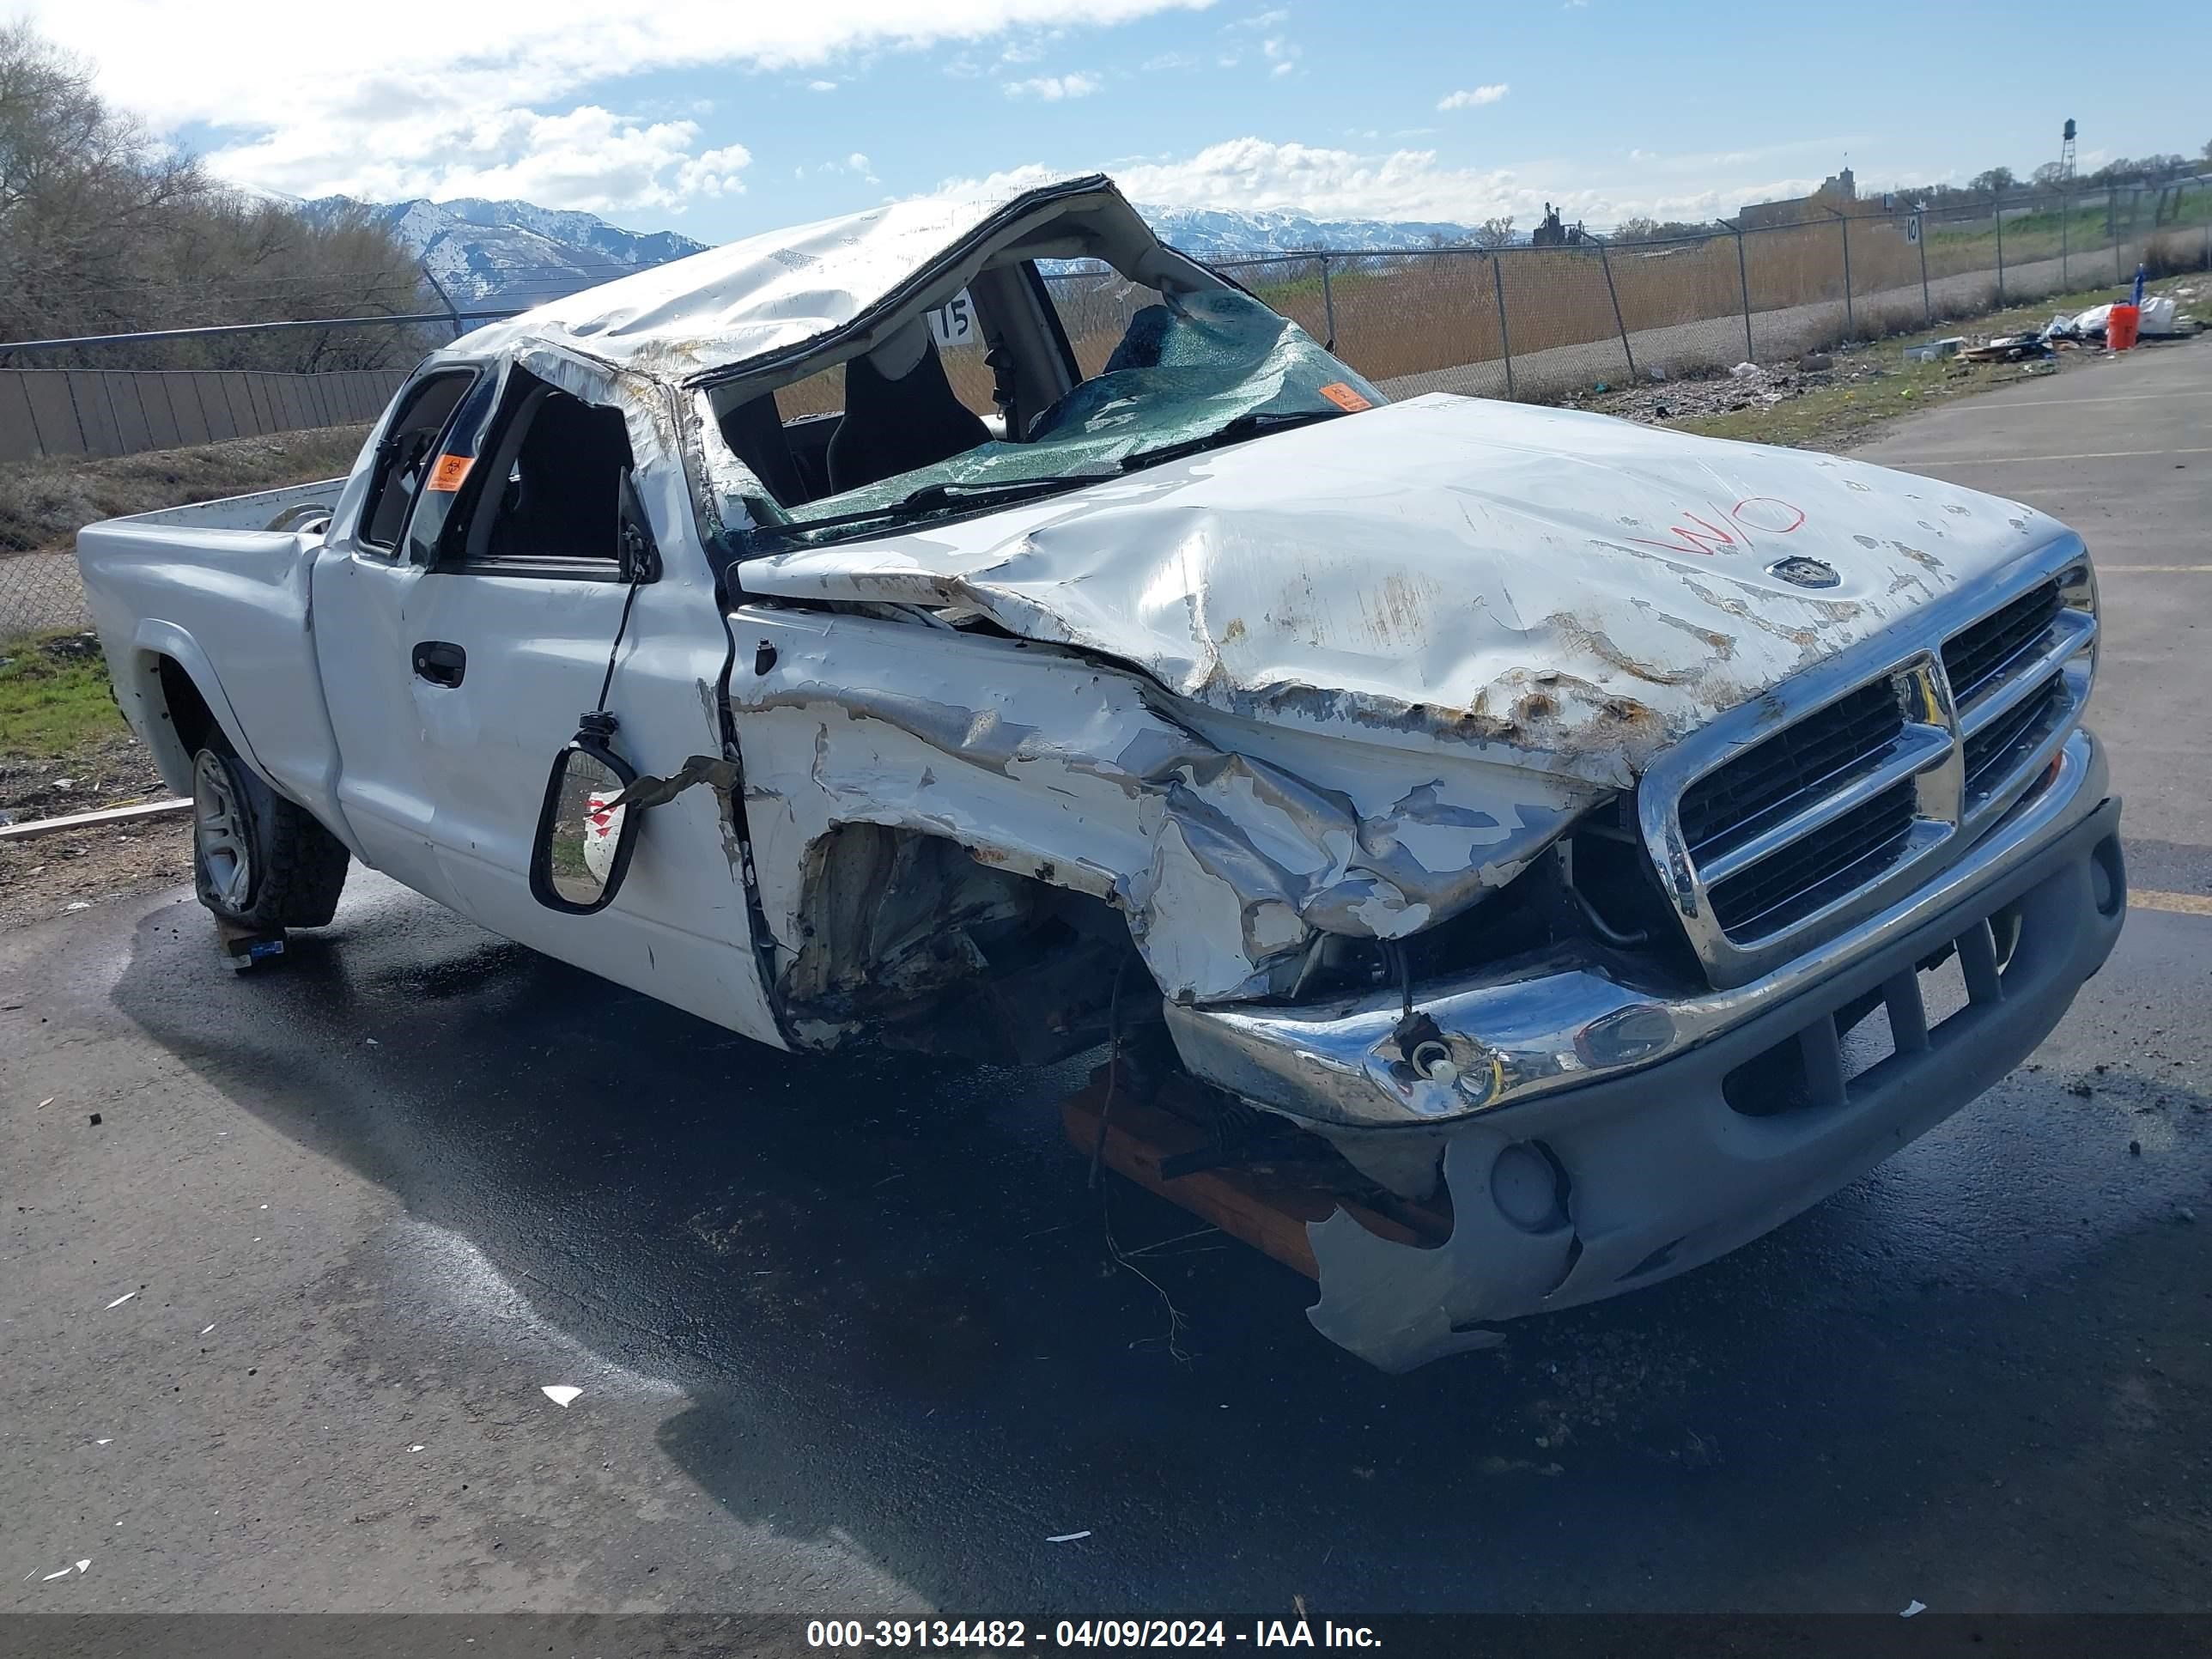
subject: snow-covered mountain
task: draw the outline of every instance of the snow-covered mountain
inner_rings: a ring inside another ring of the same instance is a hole
[[[391,225],[457,307],[496,308],[528,306],[702,250],[705,245],[672,232],[634,233],[585,212],[545,209],[524,201],[464,198],[436,204],[422,198],[395,204],[357,204],[340,196],[300,204],[308,214],[326,217],[362,205],[378,221]],[[1436,236],[1455,241],[1468,235],[1466,228],[1451,223],[1377,220],[1316,220],[1294,213],[1139,207],[1139,210],[1165,240],[1204,259],[1328,248],[1368,251],[1424,247]]]
[[[528,306],[701,251],[706,245],[672,232],[637,233],[615,226],[586,212],[546,209],[524,201],[463,198],[441,203],[420,199],[395,204],[356,204],[343,197],[330,197],[302,204],[309,214],[331,216],[363,205],[373,218],[391,226],[458,307],[509,307]]]
[[[1226,210],[1168,209],[1139,205],[1139,210],[1163,240],[1201,258],[1214,259],[1247,254],[1329,250],[1376,251],[1416,248],[1429,245],[1433,235],[1457,242],[1471,234],[1466,227],[1452,223],[1376,220],[1317,220],[1283,210],[1249,212]]]

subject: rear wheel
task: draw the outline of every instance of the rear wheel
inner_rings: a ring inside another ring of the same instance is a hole
[[[196,891],[201,902],[218,916],[245,927],[267,930],[326,925],[333,915],[349,866],[345,846],[302,809],[277,795],[236,757],[219,733],[193,757],[193,865]]]

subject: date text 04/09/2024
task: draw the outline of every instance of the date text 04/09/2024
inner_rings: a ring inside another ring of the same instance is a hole
[[[818,1649],[966,1648],[989,1650],[1040,1649],[1252,1648],[1378,1649],[1381,1639],[1369,1626],[1304,1620],[1255,1620],[1248,1626],[1233,1626],[1224,1620],[1060,1620],[1051,1624],[1012,1620],[819,1620],[808,1621],[807,1646]]]

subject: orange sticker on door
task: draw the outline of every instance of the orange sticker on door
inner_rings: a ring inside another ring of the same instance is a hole
[[[1345,382],[1334,382],[1318,387],[1319,394],[1346,410],[1354,412],[1368,410],[1372,407],[1371,401]]]
[[[439,457],[431,471],[426,488],[429,492],[453,493],[460,489],[473,464],[474,457],[447,454]]]

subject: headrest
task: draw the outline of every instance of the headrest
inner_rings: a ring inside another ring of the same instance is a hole
[[[867,354],[869,363],[884,380],[894,381],[902,380],[920,364],[932,341],[927,317],[918,317],[909,321]]]

